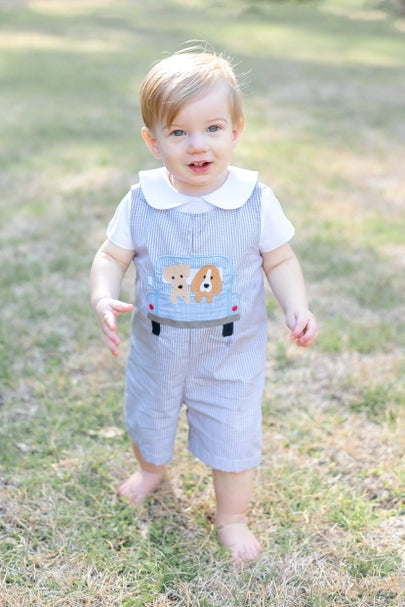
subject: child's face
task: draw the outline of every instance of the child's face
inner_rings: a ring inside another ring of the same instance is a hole
[[[178,113],[170,127],[158,124],[152,129],[143,128],[142,135],[148,147],[155,157],[161,159],[169,172],[172,184],[179,192],[191,195],[203,195],[215,190],[225,182],[233,151],[236,146],[243,127],[243,120],[237,125],[233,124],[230,112],[227,88],[224,84],[220,84],[186,105]]]

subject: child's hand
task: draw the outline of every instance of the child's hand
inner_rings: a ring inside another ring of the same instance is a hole
[[[117,333],[117,327],[116,318],[122,313],[131,312],[133,308],[133,305],[118,300],[107,298],[103,298],[96,303],[95,310],[97,315],[106,340],[107,345],[114,357],[118,357],[119,353],[118,348],[120,344],[120,340]]]
[[[290,336],[291,340],[295,340],[298,346],[307,347],[313,345],[317,338],[318,332],[316,320],[313,314],[307,308],[300,308],[291,313],[287,313],[286,316],[287,325],[291,330],[291,334]]]

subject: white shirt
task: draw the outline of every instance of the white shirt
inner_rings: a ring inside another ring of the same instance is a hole
[[[200,197],[183,194],[177,191],[170,182],[168,173],[165,167],[139,172],[139,184],[147,202],[151,207],[161,210],[166,210],[175,208],[179,211],[196,214],[207,212],[217,207],[227,210],[239,208],[248,200],[256,185],[258,176],[257,172],[230,166],[228,178],[222,186],[213,192]],[[264,184],[260,184],[262,192],[262,199],[261,234],[259,244],[260,251],[264,253],[275,249],[289,241],[295,233],[294,228],[285,215],[278,200],[271,189]],[[131,190],[139,186],[135,185],[121,201],[107,229],[107,238],[114,244],[124,249],[135,250],[130,231]]]

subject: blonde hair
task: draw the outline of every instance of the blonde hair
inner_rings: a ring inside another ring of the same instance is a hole
[[[230,112],[233,124],[238,124],[243,118],[241,91],[232,66],[229,60],[218,54],[204,50],[195,51],[190,49],[186,49],[161,60],[154,65],[146,76],[141,86],[140,95],[140,102],[142,115],[145,126],[152,129],[157,123],[170,127],[179,111],[190,101],[219,83],[223,83],[227,86],[229,94]]]

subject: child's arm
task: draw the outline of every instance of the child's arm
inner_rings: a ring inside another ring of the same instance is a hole
[[[120,344],[120,340],[117,334],[117,326],[116,319],[118,315],[124,312],[130,312],[133,308],[132,304],[128,304],[118,300],[123,277],[130,264],[133,259],[135,252],[123,249],[106,240],[95,255],[91,269],[90,282],[91,301],[105,336],[106,342],[112,354],[117,357],[119,353],[118,347]]]
[[[264,271],[274,294],[285,313],[287,326],[291,329],[291,339],[295,339],[298,346],[310,346],[315,343],[317,336],[317,327],[315,318],[308,308],[304,279],[300,265],[288,242],[277,249],[262,254]]]

